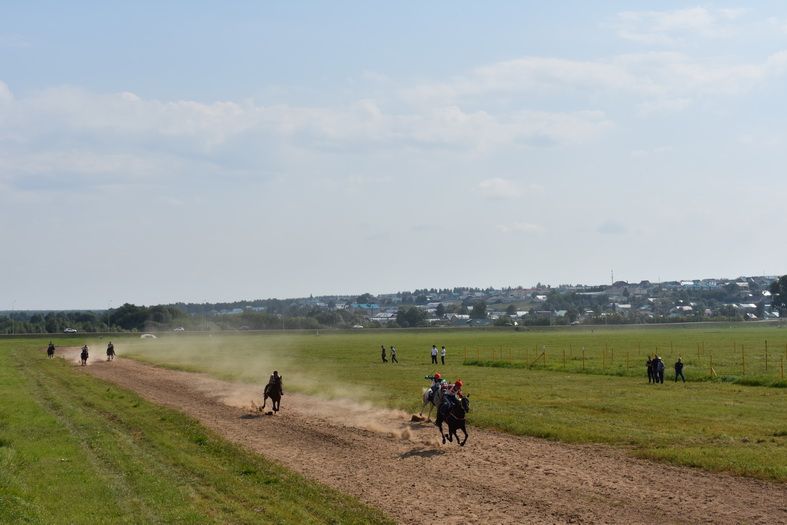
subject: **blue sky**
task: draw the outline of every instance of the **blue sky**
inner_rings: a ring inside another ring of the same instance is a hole
[[[785,273],[784,213],[786,149],[787,7],[777,2],[687,4],[675,2],[528,2],[336,3],[278,2],[57,3],[4,2],[0,10],[0,308],[99,308],[131,301],[137,304],[393,291],[418,287],[489,286],[607,282],[610,274],[631,281]]]

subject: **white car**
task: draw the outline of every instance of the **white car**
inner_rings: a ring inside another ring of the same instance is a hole
[[[183,327],[177,327],[172,330],[176,332],[181,332],[185,331],[185,328]]]
[[[64,333],[77,333],[77,329],[69,328],[65,328],[64,331]]]

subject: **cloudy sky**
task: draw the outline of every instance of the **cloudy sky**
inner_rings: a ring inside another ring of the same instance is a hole
[[[406,290],[418,287],[489,286],[608,282],[613,269],[616,280],[655,280],[787,273],[787,172],[787,7],[781,2],[552,2],[335,2],[10,2],[0,6],[0,308],[105,308],[127,302],[147,304]]]

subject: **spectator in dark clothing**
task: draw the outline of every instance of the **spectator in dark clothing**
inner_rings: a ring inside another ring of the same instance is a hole
[[[653,361],[649,355],[646,362],[646,366],[648,378],[648,383],[655,383]]]
[[[679,376],[685,384],[686,381],[683,373],[683,369],[684,365],[681,358],[679,357],[677,361],[676,361],[674,365],[675,373],[675,381],[676,383]]]
[[[386,357],[386,349],[384,345],[381,345],[381,358],[383,363],[387,363],[388,361]]]
[[[656,356],[655,362],[656,382],[663,384],[664,381],[665,365],[660,356]]]
[[[391,358],[391,362],[394,363],[398,363],[397,352],[396,347],[392,344],[390,348]]]

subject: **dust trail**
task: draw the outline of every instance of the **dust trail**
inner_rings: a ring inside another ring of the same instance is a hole
[[[310,396],[297,393],[285,392],[281,402],[282,414],[295,412],[298,416],[321,421],[327,425],[351,427],[389,436],[396,439],[409,440],[413,437],[410,428],[410,415],[404,411],[380,408],[368,403],[346,398],[331,398]],[[229,406],[251,410],[252,403],[262,405],[262,386],[242,383],[231,383],[213,378],[205,374],[190,374],[190,386],[201,394]]]

